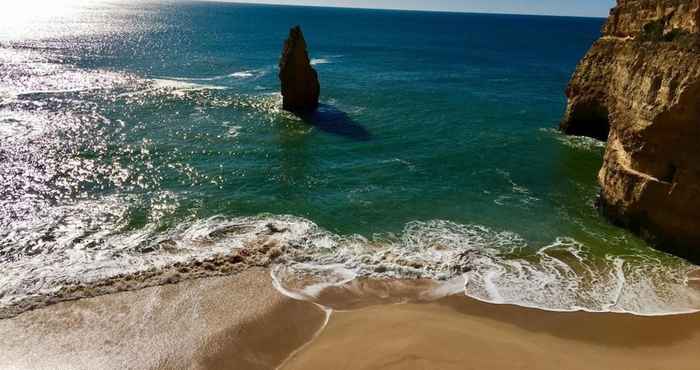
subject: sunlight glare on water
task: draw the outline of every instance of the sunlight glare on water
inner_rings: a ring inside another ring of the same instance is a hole
[[[25,38],[39,32],[45,32],[44,26],[48,21],[75,16],[79,13],[84,6],[95,1],[83,0],[26,0],[24,1],[7,1],[2,4],[2,12],[0,12],[0,23],[3,29],[0,33],[9,38]]]
[[[0,318],[4,308],[56,294],[60,290],[147,271],[164,272],[174,263],[189,264],[218,255],[232,255],[254,238],[271,233],[287,245],[284,280],[310,271],[327,278],[330,265],[357,276],[451,279],[465,274],[464,292],[479,299],[561,310],[578,309],[648,313],[685,312],[700,306],[698,292],[688,291],[688,274],[697,268],[654,250],[630,234],[607,223],[596,211],[596,173],[602,162],[602,144],[562,137],[554,129],[564,110],[564,89],[577,62],[600,33],[601,19],[403,12],[268,6],[190,1],[28,1],[10,1],[0,14],[0,296]],[[308,124],[281,109],[277,61],[290,25],[302,23],[323,88],[318,118]]]

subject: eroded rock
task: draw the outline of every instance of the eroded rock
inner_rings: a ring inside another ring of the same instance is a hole
[[[283,109],[297,113],[307,113],[316,110],[319,104],[320,86],[317,72],[311,65],[307,49],[307,45],[300,27],[295,25],[290,31],[288,39],[285,41],[283,51],[279,63],[280,70],[279,75],[283,100]]]
[[[700,262],[700,48],[698,42],[700,19],[700,0],[619,0],[603,30],[603,34],[580,63],[567,89],[568,106],[560,128],[566,133],[607,139],[608,143],[599,179],[602,188],[600,208],[612,221],[630,229],[661,249]]]

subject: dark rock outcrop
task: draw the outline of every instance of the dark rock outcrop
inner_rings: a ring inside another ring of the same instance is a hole
[[[288,39],[285,41],[283,51],[279,63],[280,70],[279,75],[283,100],[283,109],[297,113],[307,113],[318,109],[320,90],[320,86],[317,73],[311,65],[307,50],[307,45],[300,27],[295,25],[290,31]]]
[[[700,0],[619,0],[603,30],[603,34],[580,63],[567,89],[568,107],[560,128],[566,133],[596,137],[608,141],[603,166],[599,174],[599,181],[602,188],[600,208],[613,222],[632,230],[659,248],[687,258],[696,262],[700,261],[700,48],[698,44],[700,21]]]

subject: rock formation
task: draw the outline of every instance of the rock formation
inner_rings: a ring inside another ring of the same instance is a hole
[[[619,0],[603,29],[603,34],[580,63],[567,89],[568,106],[560,127],[566,133],[596,137],[608,141],[599,180],[602,190],[599,209],[613,221],[635,232],[659,248],[687,258],[696,262],[700,261],[700,45],[700,0]]]
[[[288,38],[285,42],[281,58],[279,62],[281,87],[283,98],[283,109],[297,113],[307,113],[315,110],[318,106],[320,91],[320,86],[317,73],[311,66],[307,50],[307,45],[300,27],[296,26],[291,29]]]

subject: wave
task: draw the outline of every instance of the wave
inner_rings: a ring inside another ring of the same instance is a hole
[[[127,91],[116,94],[116,98],[129,98],[162,94],[164,92],[168,95],[179,97],[187,97],[188,93],[197,92],[203,92],[215,90],[228,90],[227,86],[199,83],[177,79],[155,78],[157,79],[143,80],[138,83],[133,85]]]
[[[344,57],[344,55],[325,55],[319,58],[313,58],[310,60],[310,64],[313,65],[329,64],[334,63],[335,60]]]
[[[170,89],[178,91],[184,91],[207,90],[222,90],[227,88],[224,86],[187,82],[179,80],[171,79],[154,79],[151,80],[153,88],[158,89]]]
[[[159,77],[159,79],[175,81],[190,82],[194,83],[198,82],[209,81],[217,81],[235,79],[240,79],[259,78],[265,76],[269,71],[263,68],[264,69],[255,69],[238,71],[228,74],[210,77],[203,77],[199,78],[193,77]]]
[[[44,241],[41,247],[54,253],[30,253],[10,251],[12,255],[26,255],[19,259],[0,256],[4,273],[0,280],[0,317],[7,317],[56,302],[209,276],[229,275],[253,266],[271,266],[276,285],[282,292],[298,299],[314,300],[324,288],[348,283],[356,279],[430,279],[440,283],[431,295],[462,294],[475,299],[498,304],[511,304],[557,311],[623,312],[644,315],[676,314],[697,311],[700,307],[700,292],[689,283],[699,269],[680,260],[669,261],[642,255],[596,256],[582,244],[571,238],[559,238],[546,246],[532,246],[515,233],[495,231],[481,225],[462,225],[446,221],[410,222],[400,235],[378,235],[370,239],[358,235],[344,236],[333,234],[302,218],[270,215],[234,218],[216,217],[188,222],[162,232],[155,225],[132,231],[118,231],[127,210],[120,201],[104,204],[80,204],[62,210],[65,215],[81,213],[82,217],[54,217],[60,225],[52,227],[50,221],[37,217],[22,227],[25,233],[0,242],[31,247],[37,239]]]
[[[425,278],[442,282],[432,296],[438,296],[459,293],[478,300],[499,304],[509,304],[555,311],[617,312],[644,315],[657,315],[696,312],[700,307],[700,292],[688,284],[690,275],[698,268],[678,260],[675,264],[645,256],[606,256],[598,259],[582,244],[571,238],[559,238],[550,244],[537,248],[529,245],[517,235],[507,232],[496,232],[480,225],[460,225],[445,221],[411,222],[397,241],[366,241],[360,237],[343,241],[331,248],[333,256],[326,254],[315,270],[313,265],[306,262],[278,267],[275,272],[279,281],[290,281],[289,286],[301,286],[295,277],[302,276],[311,283],[295,290],[297,294],[312,299],[325,284],[336,281],[344,285],[347,276],[386,279]]]
[[[311,65],[328,64],[332,62],[328,59],[324,58],[313,58],[309,61]]]
[[[299,242],[308,232],[310,223],[287,217],[212,218],[184,223],[167,231],[159,231],[155,223],[131,232],[123,229],[130,210],[127,202],[116,199],[101,201],[87,201],[38,213],[33,218],[17,222],[16,232],[0,235],[0,245],[14,246],[0,250],[0,264],[4,272],[0,279],[0,318],[11,317],[28,310],[46,306],[58,302],[177,282],[188,279],[235,274],[253,266],[267,266],[284,255],[284,251]]]
[[[255,76],[254,71],[242,71],[240,72],[236,72],[229,75],[228,74],[229,77],[242,78],[246,78]]]
[[[557,141],[573,149],[579,150],[590,151],[599,151],[605,148],[607,142],[598,140],[597,139],[583,136],[576,136],[566,135],[562,134],[559,130],[551,128],[543,128],[539,130],[548,134],[554,135]]]

